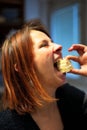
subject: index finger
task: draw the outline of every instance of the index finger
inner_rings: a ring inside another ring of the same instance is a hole
[[[74,50],[77,51],[81,56],[85,51],[86,48],[87,50],[87,46],[80,44],[73,44],[68,50],[68,51],[72,51]]]

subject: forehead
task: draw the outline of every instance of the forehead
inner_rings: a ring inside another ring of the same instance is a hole
[[[39,43],[45,39],[46,40],[50,40],[50,38],[43,32],[35,30],[31,30],[30,35],[32,39],[33,42],[35,43]]]

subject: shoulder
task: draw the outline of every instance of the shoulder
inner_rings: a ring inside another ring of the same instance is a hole
[[[7,122],[10,120],[12,113],[11,111],[7,109],[8,110],[4,110],[0,112],[0,124],[4,122],[5,124],[5,120]],[[7,121],[7,119],[8,119],[8,120]]]
[[[19,130],[17,129],[22,130],[23,130],[32,129],[30,130],[34,129],[38,129],[37,125],[36,124],[32,118],[30,114],[26,113],[22,115],[18,114],[15,110],[11,110],[7,109],[8,110],[5,110],[1,112],[0,113],[0,130]]]
[[[6,109],[8,110],[2,110],[4,111],[0,112],[0,130],[9,130],[7,129],[11,130],[15,130],[19,129],[24,130],[20,127],[22,127],[22,122],[21,124],[22,120],[21,122],[21,116],[17,114],[18,113],[12,110]]]
[[[71,111],[75,113],[82,113],[83,111],[84,100],[85,98],[86,93],[83,91],[75,87],[70,85],[68,83],[64,85],[59,88],[58,89],[56,92],[56,97],[60,99],[58,103],[60,104],[60,107],[64,108],[65,111],[65,107],[68,112],[69,110],[71,114]]]
[[[57,89],[56,94],[57,97],[67,99],[65,100],[69,100],[72,101],[70,100],[77,101],[83,102],[83,101],[86,93],[83,91],[79,89],[78,88],[71,85],[67,83],[65,84],[64,85]]]
[[[84,115],[84,108],[83,110],[85,95],[86,95],[85,92],[71,85],[67,84],[66,84],[64,85],[59,88],[58,89],[56,92],[56,97],[59,99],[57,103],[58,103],[58,107],[59,107],[62,118],[67,127],[68,127],[68,124],[72,124],[69,126],[72,126],[73,129],[77,127],[77,128],[81,127],[80,130],[82,127],[83,125],[84,127],[87,122],[85,123],[84,123],[85,119],[87,121],[87,119],[86,115]],[[86,124],[86,128],[87,126]]]
[[[2,110],[4,111],[0,112],[0,129],[3,130],[7,128],[9,123],[11,120],[11,111],[7,110]]]
[[[77,128],[77,130],[87,129],[87,93],[86,93],[83,91],[79,89],[78,88],[71,85],[67,83],[67,84],[64,85],[57,89],[56,93],[56,97],[59,99],[57,103],[58,103],[58,105],[61,115],[63,121],[66,125],[68,128],[70,123],[70,127],[71,126],[73,127],[69,129],[73,129],[73,130]]]

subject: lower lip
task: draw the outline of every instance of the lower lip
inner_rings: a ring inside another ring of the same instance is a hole
[[[66,74],[63,74],[60,76],[63,81],[66,81]]]
[[[61,72],[57,70],[58,74],[58,77],[60,75],[60,78],[64,81],[66,81],[66,73],[61,73]],[[55,68],[55,70],[56,70],[56,69]],[[59,74],[59,73],[60,73],[61,74]]]

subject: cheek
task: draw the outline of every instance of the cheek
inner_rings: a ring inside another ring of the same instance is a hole
[[[37,54],[36,56],[35,54],[34,60],[34,64],[35,70],[39,70],[43,64],[44,60],[44,57],[39,54]]]
[[[36,71],[40,72],[40,73],[46,69],[47,63],[48,62],[47,57],[48,59],[47,55],[44,54],[44,56],[38,55],[39,56],[35,57],[34,62],[34,66]]]
[[[44,60],[44,62],[48,60],[46,59],[48,59],[52,56],[52,52],[48,51],[39,51],[41,52],[37,52],[34,58],[34,60],[36,63],[39,62],[43,62]]]
[[[47,50],[43,51],[45,50],[40,50],[42,51],[38,51],[35,53],[34,60],[35,68],[41,69],[39,68],[43,69],[41,68],[45,69],[43,68],[46,67],[48,63],[49,64],[51,62],[53,57],[52,56],[52,50],[47,51],[49,50],[45,51]]]
[[[47,55],[47,58],[51,57],[52,53],[50,51]]]

